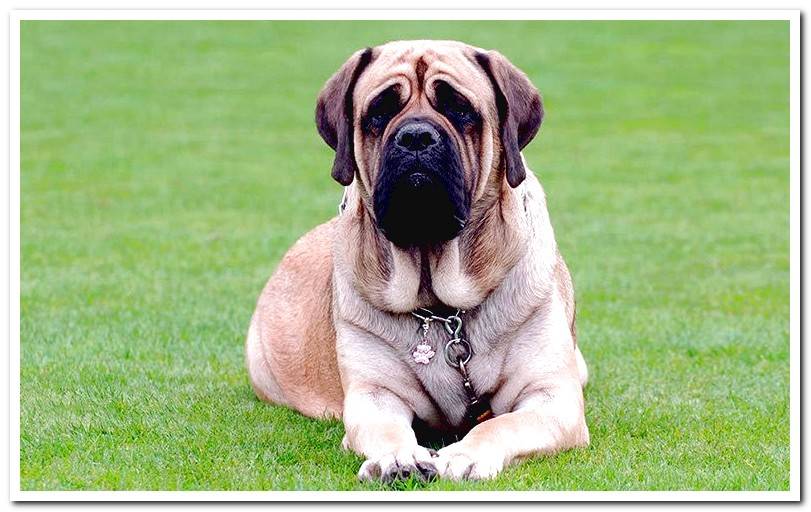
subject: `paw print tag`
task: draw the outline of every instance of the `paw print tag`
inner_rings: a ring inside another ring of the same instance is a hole
[[[416,350],[411,355],[416,363],[427,365],[435,354],[435,353],[427,338],[427,333],[429,326],[428,322],[424,321],[422,325],[422,342],[416,346]]]
[[[418,363],[427,365],[435,354],[435,352],[430,345],[425,344],[421,344],[417,345],[416,350],[412,354],[414,361]]]

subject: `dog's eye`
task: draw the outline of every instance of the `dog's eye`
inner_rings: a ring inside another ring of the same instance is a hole
[[[387,124],[402,108],[399,85],[393,85],[380,93],[373,99],[368,108],[364,121],[363,126],[365,130],[377,133],[381,133]]]
[[[480,122],[481,118],[476,110],[466,98],[447,83],[443,81],[438,81],[435,90],[436,110],[449,119],[454,126],[463,131]]]

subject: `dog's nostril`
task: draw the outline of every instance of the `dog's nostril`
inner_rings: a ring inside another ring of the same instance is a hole
[[[413,134],[409,133],[403,133],[399,141],[400,145],[408,149],[412,147],[414,142],[414,138]]]

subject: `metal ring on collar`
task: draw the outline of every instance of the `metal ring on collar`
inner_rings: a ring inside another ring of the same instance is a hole
[[[444,348],[444,356],[447,364],[455,368],[459,368],[459,360],[464,364],[468,363],[472,355],[472,350],[468,341],[461,338],[453,338],[447,342]],[[451,354],[451,347],[455,345],[461,345],[464,350],[465,355],[454,360]]]

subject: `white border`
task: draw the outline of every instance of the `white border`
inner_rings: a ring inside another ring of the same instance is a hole
[[[9,265],[10,315],[10,390],[14,393],[10,401],[10,498],[14,501],[347,501],[366,500],[389,501],[671,501],[798,501],[800,497],[800,299],[800,100],[800,10],[784,10],[517,10],[252,10],[12,10],[9,19],[9,127],[10,201],[9,205],[10,255]],[[387,491],[24,491],[20,489],[19,463],[20,447],[20,223],[20,145],[20,64],[19,27],[22,20],[77,20],[196,20],[211,19],[234,20],[287,20],[291,19],[374,20],[408,19],[415,20],[502,20],[525,19],[552,20],[785,20],[790,22],[790,185],[790,451],[790,491],[421,491],[401,492]]]
[[[10,456],[10,488],[13,497],[20,490],[20,331],[20,196],[20,75],[19,20],[12,16],[9,22],[9,63],[10,67],[9,86],[9,193],[10,197],[9,208],[10,253],[9,258],[9,299],[10,309],[9,377],[13,396],[10,401],[9,433],[11,441]]]
[[[801,389],[800,382],[801,360],[800,355],[801,341],[801,313],[800,309],[801,299],[801,254],[801,197],[800,174],[801,155],[800,148],[801,106],[800,73],[801,69],[800,22],[798,12],[790,20],[790,70],[789,74],[790,100],[790,189],[789,193],[790,213],[790,302],[789,313],[790,395],[789,399],[790,415],[790,488],[800,500],[801,479],[801,447],[800,443],[801,411]]]
[[[179,10],[175,9],[157,10],[144,10],[126,9],[116,10],[12,10],[12,22],[22,20],[230,20],[523,20],[527,19],[536,20],[790,20],[799,22],[800,11],[794,10],[577,10],[531,10],[525,9],[503,10],[487,10],[483,9],[461,10],[444,9],[428,10],[389,9],[383,10],[354,9],[300,10],[291,9],[265,10],[248,9],[242,10]]]

